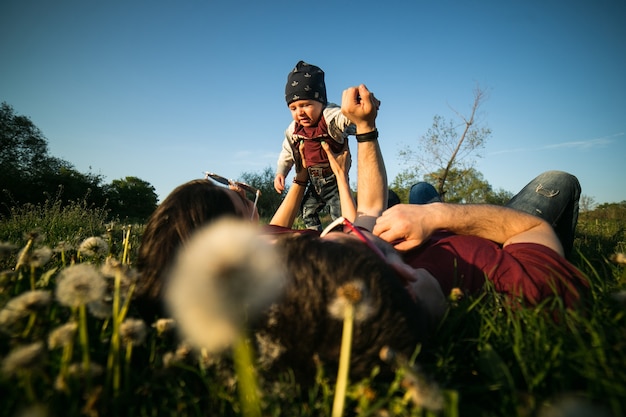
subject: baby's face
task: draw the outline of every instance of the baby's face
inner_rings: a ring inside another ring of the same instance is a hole
[[[316,125],[319,121],[321,117],[324,106],[322,103],[314,100],[298,100],[289,104],[288,107],[294,120],[295,121],[305,127],[311,127]]]

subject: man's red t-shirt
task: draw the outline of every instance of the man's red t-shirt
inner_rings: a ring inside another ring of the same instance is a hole
[[[415,268],[424,268],[437,279],[446,295],[454,288],[459,288],[465,293],[476,293],[482,290],[486,279],[493,283],[496,291],[509,294],[515,297],[523,297],[529,304],[535,304],[547,298],[557,295],[563,299],[566,306],[572,307],[580,297],[580,291],[588,287],[588,282],[582,273],[564,258],[552,250],[542,245],[531,243],[518,243],[508,245],[504,248],[493,242],[478,237],[457,235],[442,232],[433,236],[424,244],[404,254],[404,261]]]

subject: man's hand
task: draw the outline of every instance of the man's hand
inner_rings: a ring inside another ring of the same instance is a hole
[[[341,108],[343,114],[356,125],[357,133],[367,133],[373,131],[376,127],[375,121],[380,103],[363,83],[357,87],[351,87],[343,91]]]
[[[430,219],[436,214],[438,202],[433,204],[421,205],[399,204],[394,206],[383,212],[381,216],[377,219],[376,224],[373,229],[374,234],[389,242],[396,242],[395,247],[397,250],[404,251],[408,250],[421,244],[431,236],[435,229],[432,226]]]

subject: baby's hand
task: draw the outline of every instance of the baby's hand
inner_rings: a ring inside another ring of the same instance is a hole
[[[276,192],[280,194],[284,191],[285,187],[285,176],[282,174],[276,174],[274,181],[274,185]]]

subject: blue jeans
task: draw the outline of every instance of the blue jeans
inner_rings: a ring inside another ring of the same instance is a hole
[[[540,217],[551,224],[561,243],[566,257],[571,253],[578,218],[581,189],[578,179],[574,176],[568,173],[560,171],[545,171],[530,182],[505,205],[508,207]],[[409,198],[410,204],[424,204],[441,201],[437,192],[433,186],[424,182],[419,182],[411,187]]]
[[[323,231],[319,214],[327,205],[333,220],[341,216],[341,207],[336,178],[334,174],[329,175],[315,177],[309,175],[309,184],[304,196],[301,208],[303,222],[308,229]]]
[[[538,176],[530,182],[505,205],[505,206],[538,216],[550,223],[560,240],[566,257],[570,254],[572,249],[579,212],[579,200],[581,192],[581,187],[577,178],[569,173],[558,171],[547,171]]]

